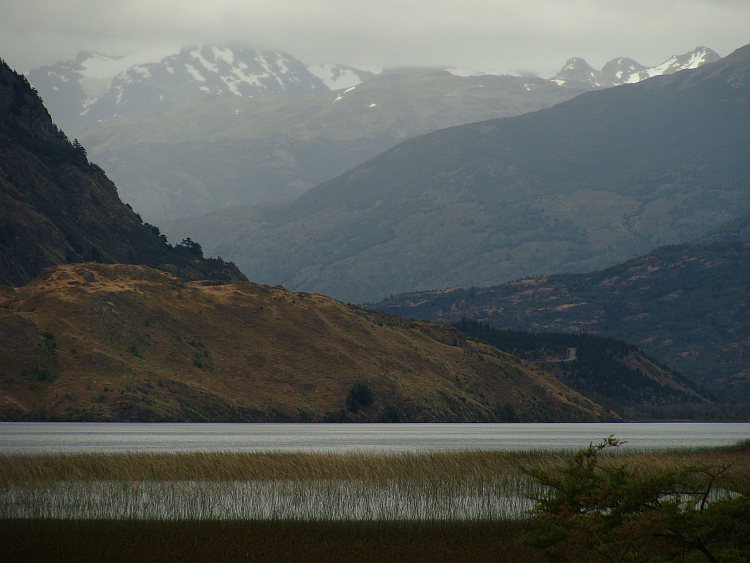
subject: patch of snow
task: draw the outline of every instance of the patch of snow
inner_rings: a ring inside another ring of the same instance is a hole
[[[705,62],[705,58],[707,54],[706,51],[702,51],[698,52],[694,52],[691,57],[686,66],[682,67],[685,69],[692,69],[696,68]]]
[[[373,103],[369,105],[369,108],[373,108],[377,106],[377,104]]]
[[[340,67],[332,64],[325,64],[321,65],[311,65],[307,67],[308,71],[322,80],[330,90],[334,91],[346,88],[354,87],[362,83],[362,79],[353,69]]]
[[[173,74],[175,73],[175,71],[171,66],[167,66],[166,68],[168,72],[168,73]]]
[[[52,71],[48,71],[48,76],[53,76],[59,79],[60,81],[65,82],[69,82],[69,79],[64,75],[59,74]]]
[[[230,65],[234,65],[234,54],[231,48],[226,48],[222,49],[217,47],[213,47],[212,51],[213,51],[215,59],[220,59],[226,61]]]
[[[186,69],[196,81],[205,82],[206,82],[206,80],[197,70],[194,66],[190,64],[186,64],[185,67]]]
[[[676,57],[673,57],[661,64],[650,68],[646,70],[648,77],[658,76],[666,73],[676,62]]]
[[[135,65],[131,68],[131,72],[141,75],[144,78],[149,78],[151,77],[151,73],[149,69],[144,65]]]
[[[456,76],[465,78],[479,75],[480,73],[472,69],[466,68],[446,68],[445,70],[451,74]]]
[[[264,56],[260,53],[259,52],[255,58],[255,60],[262,66],[266,73],[266,76],[270,76],[273,73],[267,61]]]
[[[354,90],[356,87],[357,86],[353,86],[347,89],[343,92],[345,94],[349,92]]]
[[[203,67],[214,73],[218,74],[219,70],[218,66],[212,62],[206,59],[199,53],[197,58]]]
[[[276,61],[276,64],[279,68],[279,73],[284,74],[286,74],[290,72],[289,68],[287,67],[285,63],[287,62],[285,58],[283,56],[279,55]]]
[[[59,91],[59,88],[57,86],[53,86],[53,90],[58,91]]]
[[[210,93],[210,89],[208,87],[204,86],[203,86],[199,88],[200,90],[205,92]]]

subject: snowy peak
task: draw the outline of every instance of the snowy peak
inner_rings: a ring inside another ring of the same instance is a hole
[[[551,80],[561,85],[587,85],[593,87],[598,86],[597,79],[599,72],[594,69],[582,58],[575,57],[568,60],[562,68]]]
[[[604,86],[613,86],[640,81],[640,77],[635,81],[634,77],[639,77],[641,73],[648,70],[646,67],[629,58],[617,58],[605,64],[600,74],[600,79]]]
[[[177,83],[194,91],[216,94],[232,94],[243,97],[259,97],[271,95],[305,93],[317,91],[329,92],[322,81],[308,71],[302,63],[290,55],[280,51],[262,51],[239,47],[204,46],[182,49],[179,53],[166,58],[156,64],[135,66],[128,70],[128,76],[122,76],[123,80],[143,80],[156,75],[171,83]]]
[[[721,57],[711,49],[704,47],[699,47],[690,52],[679,56],[673,56],[662,64],[652,67],[646,67],[631,59],[625,58],[614,59],[606,64],[601,71],[597,71],[587,64],[585,60],[581,58],[568,59],[562,69],[551,79],[561,85],[575,87],[604,88],[639,82],[651,77],[669,74],[683,70],[696,68],[707,63],[718,61]]]
[[[647,70],[650,76],[670,74],[678,71],[688,69],[693,69],[707,63],[719,61],[721,57],[717,53],[710,49],[705,47],[699,47],[694,50],[683,55],[677,56],[673,56],[662,64]]]
[[[31,71],[28,78],[41,94],[58,124],[71,134],[76,134],[96,123],[130,116],[162,108],[202,94],[231,95],[249,98],[279,95],[291,95],[317,92],[324,94],[330,91],[321,78],[310,72],[299,60],[282,51],[263,51],[237,46],[204,46],[185,48],[176,53],[156,57],[144,55],[114,57],[93,53],[80,53],[75,60],[63,61]]]

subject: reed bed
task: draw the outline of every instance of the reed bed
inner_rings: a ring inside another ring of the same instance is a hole
[[[0,518],[146,519],[167,520],[193,519],[212,520],[353,520],[490,521],[523,519],[531,505],[527,498],[539,488],[526,474],[523,468],[549,470],[561,466],[572,453],[531,452],[460,451],[451,452],[381,454],[373,453],[166,453],[11,455],[0,456]],[[602,456],[603,463],[625,463],[645,472],[694,467],[729,467],[732,474],[747,483],[750,472],[750,443],[738,447],[671,451],[615,451]]]
[[[373,453],[284,453],[278,452],[256,453],[216,453],[212,452],[168,453],[0,455],[0,485],[45,481],[94,481],[109,480],[132,481],[217,481],[250,480],[362,480],[378,482],[389,481],[449,481],[455,479],[491,479],[499,475],[520,475],[520,464],[536,467],[542,465],[551,466],[560,462],[565,456],[555,453],[524,453],[481,451],[454,452],[381,454]]]

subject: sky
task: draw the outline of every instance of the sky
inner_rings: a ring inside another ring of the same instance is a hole
[[[703,45],[723,56],[750,42],[750,0],[307,0],[0,0],[0,57],[19,72],[75,57],[80,50],[120,56],[142,53],[149,60],[157,60],[188,45],[237,43],[260,49],[283,50],[307,63],[339,63],[372,70],[405,66],[450,67],[480,71],[530,74],[550,78],[570,57],[579,56],[598,69],[615,57],[629,57],[649,67]]]

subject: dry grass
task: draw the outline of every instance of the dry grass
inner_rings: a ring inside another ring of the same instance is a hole
[[[521,475],[520,465],[537,467],[557,465],[564,458],[564,454],[465,451],[459,452],[381,454],[359,453],[346,454],[324,453],[166,453],[7,455],[0,455],[0,486],[25,483],[59,481],[162,481],[313,480],[335,480],[385,482],[492,481],[501,477]]]
[[[0,518],[0,551],[8,560],[29,561],[303,561],[482,561],[540,563],[549,561],[545,553],[515,541],[530,521],[516,518],[430,518],[428,501],[428,517],[409,521],[397,517],[342,521],[335,518],[256,518],[183,519],[130,517],[124,519],[98,518]],[[444,501],[459,492],[490,485],[490,494],[517,494],[528,485],[519,466],[550,469],[561,465],[569,454],[553,452],[516,453],[502,452],[443,452],[424,454],[381,454],[243,453],[32,455],[0,456],[0,492],[16,489],[95,488],[97,483],[112,482],[126,489],[201,486],[218,489],[240,482],[291,483],[293,495],[283,502],[298,502],[317,484],[328,484],[331,498],[350,485],[357,494],[395,484],[403,494],[398,503],[418,502],[427,495]],[[750,475],[750,448],[746,442],[742,447],[658,452],[615,452],[601,456],[604,464],[626,463],[646,471],[705,466],[729,466],[746,481]],[[217,499],[208,495],[207,503],[212,506]],[[119,503],[117,497],[108,497],[106,502]]]
[[[549,471],[561,467],[572,453],[465,451],[457,452],[379,454],[369,453],[171,453],[12,455],[0,456],[0,516],[7,518],[110,518],[231,520],[236,519],[357,520],[381,521],[396,520],[444,521],[509,520],[523,518],[531,506],[528,496],[539,491],[539,485],[526,475],[523,468]],[[602,455],[602,464],[626,464],[644,472],[702,467],[723,468],[722,481],[746,488],[750,480],[750,447],[663,451],[616,451]]]
[[[173,481],[313,480],[395,482],[492,482],[502,478],[517,477],[522,474],[521,467],[545,469],[559,466],[572,454],[561,452],[458,451],[452,452],[380,454],[376,453],[206,453],[168,453],[0,455],[0,487],[23,483],[61,481]],[[624,463],[649,471],[702,466],[733,466],[737,471],[750,473],[750,444],[745,443],[735,447],[692,449],[665,451],[615,451],[603,456],[604,463]]]

